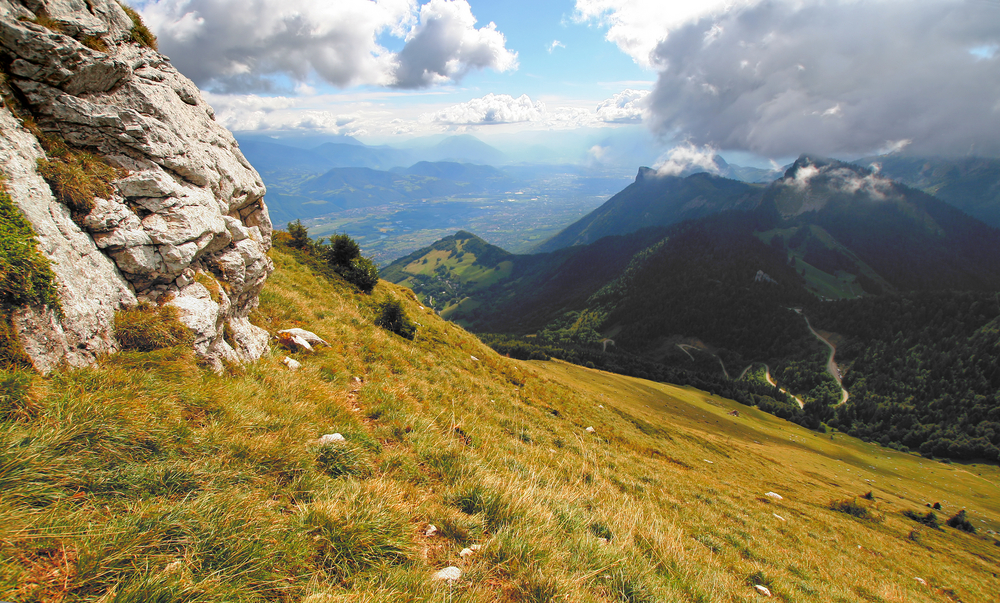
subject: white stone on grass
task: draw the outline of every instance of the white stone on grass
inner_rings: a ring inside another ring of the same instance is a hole
[[[297,361],[287,356],[286,355],[282,361],[289,369],[294,370],[300,369],[302,365]]]
[[[331,434],[326,434],[319,438],[319,445],[329,445],[337,442],[341,442],[345,441],[344,436],[339,433],[335,433]]]
[[[445,581],[449,583],[459,580],[462,574],[462,572],[460,568],[453,566],[449,566],[433,574],[432,580],[439,581]]]
[[[461,552],[459,553],[460,557],[465,558],[470,556],[474,554],[473,550],[469,548],[463,548]]]
[[[585,430],[586,432],[591,433],[595,433],[595,428],[591,426],[588,426]]]
[[[766,595],[764,596],[770,597],[772,596],[770,590],[766,587],[762,585],[754,585],[754,588],[760,592],[760,593]]]
[[[437,527],[432,524],[430,524],[425,531],[425,537],[430,537],[434,536],[437,532],[438,531]]]
[[[783,500],[782,496],[774,492],[770,492],[765,493],[765,496],[772,498],[776,500]]]

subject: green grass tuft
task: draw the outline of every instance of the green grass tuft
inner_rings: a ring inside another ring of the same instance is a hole
[[[135,307],[121,310],[115,314],[115,335],[123,350],[146,352],[184,344],[190,344],[193,340],[193,332],[180,322],[177,308],[168,305],[160,306],[147,303],[142,303]]]
[[[119,177],[119,170],[109,165],[102,159],[90,153],[82,151],[71,151],[53,160],[38,159],[38,171],[51,186],[56,197],[70,208],[76,220],[87,215],[94,207],[95,197],[108,198],[114,193],[113,181]]]
[[[4,188],[0,178],[0,306],[5,308],[43,305],[55,308],[61,308],[55,284],[55,277],[49,261],[38,251],[34,232],[29,222],[17,208]]]
[[[34,230],[29,222],[15,205],[4,187],[2,177],[0,177],[0,367],[31,367],[32,363],[20,343],[11,319],[13,311],[18,307],[31,306],[46,306],[60,313],[61,305],[56,288],[55,279],[49,260],[38,251]]]
[[[133,25],[130,31],[131,40],[141,46],[149,48],[153,50],[158,50],[158,44],[156,36],[148,28],[144,23],[139,13],[129,6],[121,2],[118,3],[132,21]]]

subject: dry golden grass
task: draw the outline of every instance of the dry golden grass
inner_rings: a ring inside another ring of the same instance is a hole
[[[286,371],[280,349],[258,362],[218,376],[199,368],[191,353],[180,347],[110,356],[97,368],[8,381],[20,384],[9,404],[32,409],[0,423],[0,600],[31,601],[593,601],[751,601],[763,598],[753,585],[764,585],[781,601],[995,601],[999,549],[990,536],[923,528],[900,513],[940,499],[946,516],[963,505],[978,527],[996,529],[1000,500],[996,467],[944,465],[862,444],[838,434],[831,439],[742,406],[740,419],[725,414],[737,404],[696,390],[652,383],[560,363],[522,363],[497,356],[474,337],[421,307],[406,290],[381,282],[371,296],[318,277],[281,251],[274,251],[276,267],[253,320],[271,331],[301,325],[332,343],[311,355],[297,354],[302,370]],[[413,342],[373,325],[377,302],[397,298],[418,327]],[[870,490],[875,500],[858,499],[884,519],[872,522],[830,509],[830,502],[863,496]],[[463,577],[453,585],[431,581],[432,572],[450,565],[462,567]],[[320,446],[316,438],[337,431],[347,440],[336,448]],[[464,559],[459,552],[475,543],[483,547]]]

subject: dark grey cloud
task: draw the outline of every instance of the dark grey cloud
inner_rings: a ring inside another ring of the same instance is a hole
[[[651,56],[661,75],[649,102],[651,123],[658,133],[724,149],[742,149],[773,157],[808,152],[830,154],[862,153],[903,145],[918,152],[1000,154],[1000,3],[992,0],[891,0],[871,1],[775,0],[703,18],[669,32]]]

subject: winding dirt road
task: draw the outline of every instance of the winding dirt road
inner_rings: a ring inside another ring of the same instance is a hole
[[[773,380],[770,374],[768,365],[764,364],[765,370],[765,378],[773,387],[777,387],[782,392],[796,400],[800,408],[804,408],[804,403],[802,399],[789,393],[788,391],[784,389],[779,387],[777,383]]]
[[[692,349],[710,354],[717,359],[724,374],[727,379],[731,379],[731,378],[721,358],[714,354],[706,350],[702,350],[694,346],[687,344],[676,344],[679,349],[688,355],[691,360],[695,360],[694,356],[687,349]]]
[[[842,395],[840,405],[846,403],[849,397],[849,393],[843,387],[840,371],[835,362],[836,347],[828,340],[816,331],[811,325],[807,316],[801,310],[797,308],[793,310],[801,315],[804,319],[808,328],[813,335],[822,342],[830,349],[830,353],[827,363],[827,371],[835,380],[842,391]]]

